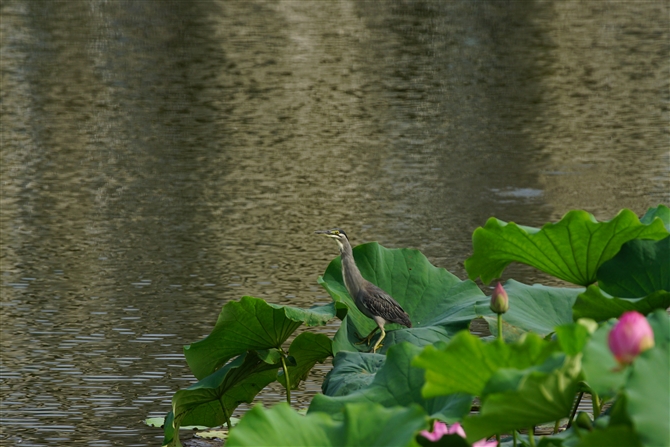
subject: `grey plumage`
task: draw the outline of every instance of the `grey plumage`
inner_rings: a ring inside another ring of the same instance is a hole
[[[370,343],[371,338],[377,330],[381,330],[381,335],[371,350],[375,352],[381,346],[381,342],[385,337],[384,325],[388,322],[397,323],[411,328],[411,321],[408,315],[399,304],[385,291],[363,278],[355,262],[352,249],[345,232],[338,228],[334,229],[317,231],[316,234],[323,234],[334,239],[339,245],[341,256],[343,280],[350,295],[353,299],[358,309],[366,316],[374,320],[378,326],[367,336],[363,339]]]
[[[359,301],[369,311],[370,315],[366,314],[370,319],[374,316],[382,316],[386,322],[397,323],[411,328],[412,324],[408,315],[400,305],[388,294],[383,290],[370,282],[366,282],[356,297],[357,305]]]

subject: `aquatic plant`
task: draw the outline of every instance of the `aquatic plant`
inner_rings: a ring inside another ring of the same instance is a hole
[[[186,359],[198,382],[174,395],[172,411],[165,420],[165,445],[179,446],[178,428],[185,425],[219,426],[227,420],[240,402],[251,402],[262,388],[276,379],[286,388],[287,402],[268,409],[255,405],[229,433],[228,446],[275,445],[493,445],[492,437],[514,445],[586,446],[590,445],[639,446],[670,445],[667,422],[670,418],[670,320],[666,311],[669,305],[670,210],[661,204],[639,219],[626,209],[607,222],[599,222],[585,211],[572,211],[559,221],[535,229],[492,218],[473,234],[474,254],[464,263],[470,279],[463,281],[445,270],[433,266],[418,250],[385,248],[375,242],[354,247],[354,257],[364,277],[390,293],[412,317],[413,328],[391,326],[380,353],[367,353],[354,334],[367,334],[374,324],[359,312],[343,284],[339,257],[333,260],[319,281],[333,298],[331,305],[305,309],[274,305],[249,296],[225,305],[209,337],[185,347]],[[472,280],[479,277],[486,283],[498,277],[512,261],[525,263],[574,284],[578,287],[554,287],[524,284],[511,280],[497,286],[489,299]],[[316,364],[333,355],[333,367],[304,416],[290,408],[290,393]],[[333,339],[309,331],[300,333],[286,348],[285,343],[301,325],[318,326],[336,317],[343,321]],[[479,338],[469,333],[468,326],[474,318],[483,318],[497,338]],[[579,400],[587,393],[593,402],[591,416],[576,413]],[[535,440],[535,426],[551,423],[554,434]]]

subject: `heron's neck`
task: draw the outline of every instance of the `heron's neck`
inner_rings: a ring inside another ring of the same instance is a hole
[[[364,280],[354,260],[352,249],[349,243],[345,241],[340,248],[341,253],[342,269],[343,277],[345,285],[351,296],[355,299],[359,291],[363,284]]]

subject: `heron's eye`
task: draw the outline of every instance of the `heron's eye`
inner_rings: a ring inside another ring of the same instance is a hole
[[[334,233],[335,235],[339,235],[341,233],[339,231],[335,230]]]

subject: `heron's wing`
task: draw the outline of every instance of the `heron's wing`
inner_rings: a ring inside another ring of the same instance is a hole
[[[383,290],[373,284],[368,282],[361,289],[359,294],[363,295],[360,300],[371,313],[373,315],[380,316],[389,322],[401,324],[407,327],[411,327],[411,322],[408,315],[399,304],[399,303]]]

